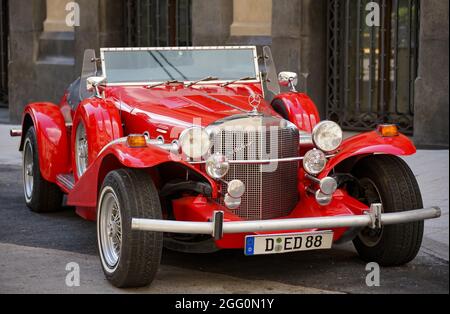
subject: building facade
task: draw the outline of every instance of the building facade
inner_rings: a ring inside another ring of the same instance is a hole
[[[359,131],[373,129],[378,123],[397,123],[405,133],[413,136],[417,146],[435,148],[448,147],[448,0],[180,0],[79,0],[74,2],[66,0],[1,0],[0,21],[0,95],[9,107],[11,120],[17,122],[25,103],[44,100],[58,102],[64,88],[80,74],[84,49],[117,46],[131,46],[244,45],[271,46],[278,71],[292,70],[300,75],[299,90],[308,93],[317,105],[323,118],[338,121],[345,129]]]

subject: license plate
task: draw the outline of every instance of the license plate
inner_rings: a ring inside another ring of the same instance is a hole
[[[333,244],[333,231],[326,231],[322,232],[305,233],[293,234],[270,235],[252,236],[246,236],[245,253],[248,256],[258,255],[279,254],[303,251],[320,250],[331,249]]]

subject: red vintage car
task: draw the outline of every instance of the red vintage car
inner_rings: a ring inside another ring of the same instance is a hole
[[[441,213],[439,208],[423,209],[420,190],[412,172],[400,157],[414,154],[417,148],[393,125],[381,125],[375,130],[344,140],[340,125],[331,121],[321,121],[316,106],[307,95],[296,91],[297,74],[288,72],[277,73],[268,46],[258,53],[256,47],[155,48],[103,48],[99,59],[91,49],[85,52],[82,76],[70,86],[59,104],[43,102],[30,104],[24,109],[22,130],[11,130],[12,136],[22,136],[24,194],[27,206],[34,212],[42,213],[60,210],[65,195],[66,205],[73,207],[81,217],[97,222],[98,247],[102,267],[108,280],[116,287],[139,287],[149,285],[157,273],[163,248],[193,253],[206,253],[224,249],[242,249],[247,256],[325,249],[331,249],[334,244],[352,241],[362,259],[385,266],[402,265],[414,259],[421,246],[425,219],[438,218]]]

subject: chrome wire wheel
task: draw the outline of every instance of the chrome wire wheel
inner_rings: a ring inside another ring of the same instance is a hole
[[[34,183],[34,153],[32,144],[30,140],[31,139],[27,139],[24,146],[23,163],[23,174],[24,188],[24,192],[25,198],[27,202],[31,202],[33,193]]]
[[[113,189],[107,186],[103,191],[101,198],[99,207],[98,228],[98,240],[99,242],[101,259],[105,269],[109,272],[114,272],[118,267],[121,255],[122,243],[122,220],[120,206],[118,199]]]
[[[368,205],[379,203],[382,204],[381,194],[380,194],[379,190],[376,185],[373,181],[367,178],[364,178],[359,181],[364,192],[364,196],[365,202]],[[376,247],[380,242],[382,238],[383,234],[383,227],[375,229],[366,228],[361,231],[359,238],[363,244],[369,247]]]
[[[78,177],[81,177],[86,171],[88,167],[88,141],[87,137],[86,130],[83,123],[79,123],[76,133],[75,146],[75,153],[77,173]]]

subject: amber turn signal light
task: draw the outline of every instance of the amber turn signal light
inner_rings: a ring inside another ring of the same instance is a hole
[[[147,144],[146,137],[143,135],[129,135],[127,139],[127,143],[129,147],[134,148],[142,148],[147,146]]]
[[[379,126],[378,127],[378,132],[384,137],[395,137],[400,135],[399,130],[397,126],[395,125],[381,125]]]

